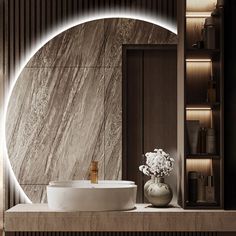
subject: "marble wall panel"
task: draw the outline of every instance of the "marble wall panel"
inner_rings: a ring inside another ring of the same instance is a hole
[[[100,178],[104,178],[103,160],[104,156],[104,142],[103,138],[104,128],[104,115],[103,102],[104,77],[102,69],[94,68],[32,68],[28,68],[24,70],[15,86],[8,109],[6,128],[7,130],[7,141],[8,151],[13,169],[20,184],[48,184],[49,180],[63,179],[67,180],[72,179],[80,179],[87,178],[89,173],[89,167],[91,160],[99,160],[100,165],[99,170]]]
[[[105,67],[111,67],[122,66],[122,45],[125,44],[177,44],[177,38],[175,34],[159,26],[142,21],[131,19],[127,19],[121,18],[123,19],[105,19],[104,25],[105,29],[104,33],[105,35]]]
[[[69,67],[73,66],[86,67],[99,67],[103,66],[104,62],[104,20],[98,20],[82,24],[69,29],[62,33],[57,36],[51,40],[38,51],[29,62],[26,67],[60,67],[64,66]]]
[[[23,190],[28,196],[33,201],[31,202],[45,203],[47,202],[46,185],[37,185],[33,184],[31,185],[21,185],[21,186]]]
[[[105,68],[105,106],[104,108],[105,112],[105,146],[105,179],[121,179],[122,175],[122,71],[121,67],[116,67],[112,68]]]

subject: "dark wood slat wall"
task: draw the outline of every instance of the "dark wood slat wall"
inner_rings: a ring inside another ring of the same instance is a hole
[[[7,55],[7,70],[9,73],[13,73],[19,61],[24,55],[27,49],[31,49],[32,45],[39,39],[53,28],[67,21],[72,18],[74,18],[91,13],[97,12],[104,9],[109,10],[114,10],[112,9],[120,10],[123,8],[128,11],[138,11],[156,16],[160,16],[170,23],[175,24],[176,22],[176,0],[36,0],[1,0],[1,8],[4,12],[1,17],[1,22],[5,21],[5,27],[2,35],[5,35],[4,45],[2,46],[6,49]],[[7,43],[7,41],[9,44],[9,48]]]
[[[0,0],[0,87],[2,96],[1,103],[3,107],[3,100],[9,89],[15,74],[15,73],[19,67],[19,62],[25,58],[26,53],[34,47],[35,43],[48,33],[53,29],[67,22],[71,19],[81,17],[85,15],[95,13],[104,10],[120,10],[136,12],[141,12],[144,14],[161,17],[171,24],[176,24],[176,8],[177,0],[36,0]],[[15,189],[17,189],[7,170],[5,170],[5,207],[6,209],[20,202],[24,202],[24,197]]]

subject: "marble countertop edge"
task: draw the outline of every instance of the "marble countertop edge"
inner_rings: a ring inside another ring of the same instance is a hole
[[[236,232],[236,210],[229,211],[227,210],[197,210],[193,209],[189,210],[185,210],[179,207],[159,208],[154,208],[147,204],[136,204],[136,209],[125,211],[81,212],[75,212],[53,211],[48,208],[47,204],[18,204],[5,212],[5,221],[4,228],[5,232],[21,232],[25,231],[30,232],[59,232],[57,231],[66,232],[90,232],[105,232],[109,231],[116,232],[127,231],[139,232],[137,231],[146,232],[151,231],[162,232]]]
[[[222,213],[235,213],[236,215],[236,210],[232,210],[212,209],[184,209],[178,206],[173,206],[165,208],[160,208],[154,207],[149,204],[136,204],[134,209],[122,211],[71,211],[73,212],[66,211],[60,210],[62,211],[56,211],[49,208],[47,204],[44,203],[40,204],[33,204],[27,203],[29,204],[18,204],[15,206],[5,211],[5,214],[11,213],[9,214],[22,213],[60,213],[75,214],[96,213],[100,214],[107,213],[117,214],[122,213],[122,214],[127,213],[176,213],[174,212],[182,213],[217,213],[215,212]]]

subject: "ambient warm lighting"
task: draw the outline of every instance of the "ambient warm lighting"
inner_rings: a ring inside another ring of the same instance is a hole
[[[217,0],[187,0],[186,3],[187,12],[208,12],[213,11],[217,3]]]
[[[211,110],[211,107],[188,107],[185,109],[190,110],[209,110],[207,111]]]
[[[211,16],[211,12],[186,12],[186,17],[189,18],[206,18]]]
[[[211,59],[186,59],[186,62],[211,62]]]
[[[199,120],[202,127],[212,127],[212,110],[210,108],[202,107],[201,110],[198,107],[196,108],[187,109],[186,114],[186,119],[189,120]]]
[[[207,176],[213,174],[212,167],[212,160],[210,159],[187,159],[187,172],[192,171],[197,171]]]

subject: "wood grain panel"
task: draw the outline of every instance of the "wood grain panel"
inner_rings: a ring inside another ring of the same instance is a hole
[[[147,204],[136,204],[136,208],[132,210],[124,211],[98,212],[67,212],[50,210],[46,204],[20,204],[6,212],[6,221],[5,230],[8,232],[18,231],[22,233],[26,231],[40,235],[40,232],[47,236],[47,233],[54,231],[55,235],[64,231],[65,235],[80,232],[90,235],[97,233],[101,235],[106,235],[106,231],[110,236],[132,234],[129,236],[155,236],[164,233],[160,236],[210,236],[214,235],[218,232],[235,232],[236,226],[236,211],[212,210],[184,210],[181,208],[154,208]]]
[[[124,150],[122,156],[125,167],[122,174],[123,178],[135,181],[139,187],[137,195],[137,202],[143,202],[143,191],[142,187],[143,183],[141,174],[138,170],[139,165],[142,163],[143,145],[143,97],[142,93],[143,85],[143,52],[139,50],[127,50],[126,59],[125,70],[125,74],[123,78],[123,98],[125,101],[125,106],[123,105],[123,124],[124,128],[123,137],[123,146]]]
[[[144,92],[143,96],[144,102],[143,120],[144,128],[143,126],[144,134],[143,132],[144,140],[144,153],[152,151],[156,148],[160,148],[164,150],[168,153],[175,159],[177,154],[177,78],[177,58],[176,48],[174,45],[173,47],[165,45],[162,49],[146,50],[144,52],[144,65],[143,63],[144,71]],[[176,184],[177,186],[176,178],[178,171],[178,167],[176,163],[173,173],[165,179],[171,185],[174,195],[172,203],[176,205]]]
[[[135,180],[139,187],[138,194],[138,202],[144,201],[143,191],[142,187],[147,178],[137,171],[139,165],[143,163],[144,159],[142,155],[157,148],[163,148],[175,158],[177,151],[177,109],[177,84],[176,76],[177,70],[176,47],[168,45],[153,46],[149,45],[146,50],[139,46],[132,50],[127,49],[126,60],[124,75],[124,83],[126,83],[125,91],[122,98],[126,101],[123,105],[123,112],[125,112],[124,122],[123,143],[126,152],[123,153],[123,161],[127,163],[126,170],[124,177]],[[172,185],[175,194],[176,192],[176,174],[177,172],[177,166],[172,176],[168,180]],[[173,199],[176,203],[176,198]]]
[[[177,69],[178,67],[177,74],[177,162],[179,166],[179,171],[177,177],[178,186],[177,184],[178,203],[183,207],[184,195],[185,191],[184,182],[185,174],[184,176],[185,164],[184,158],[185,154],[185,125],[185,64],[185,31],[186,25],[185,18],[185,14],[186,0],[178,0],[178,8],[177,12],[178,12],[177,18],[178,24],[178,41],[177,48],[178,52],[177,57]]]

